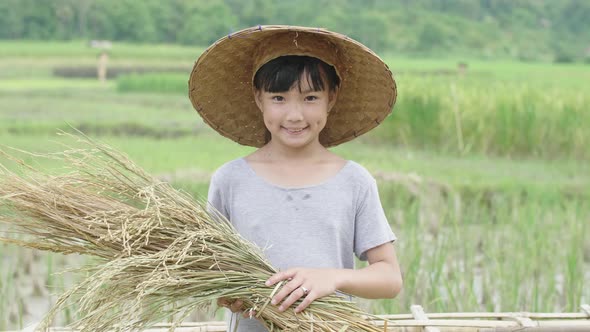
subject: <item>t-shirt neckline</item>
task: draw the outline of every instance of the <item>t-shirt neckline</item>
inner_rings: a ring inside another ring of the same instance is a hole
[[[346,160],[344,165],[334,174],[320,182],[316,184],[301,186],[288,187],[279,185],[271,182],[260,176],[256,172],[246,160],[244,157],[240,158],[240,159],[244,165],[253,176],[257,180],[270,187],[288,191],[293,190],[307,190],[315,188],[324,186],[334,181],[343,174],[346,168],[351,164],[351,160]]]

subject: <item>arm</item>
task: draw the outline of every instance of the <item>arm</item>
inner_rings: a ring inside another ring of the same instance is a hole
[[[274,274],[265,284],[271,286],[282,280],[289,280],[273,298],[271,303],[276,305],[280,303],[279,310],[284,311],[299,299],[304,298],[300,304],[295,308],[295,312],[300,312],[317,299],[332,294],[338,290],[353,295],[366,298],[393,298],[400,292],[402,285],[402,278],[394,247],[390,242],[368,250],[367,255],[369,263],[367,267],[358,270],[346,269],[317,269],[295,268]]]
[[[394,298],[401,291],[402,285],[402,278],[400,269],[394,247],[390,242],[366,251],[369,264],[367,267],[357,270],[343,270],[339,275],[340,283],[337,289],[343,292],[360,297],[372,299],[383,298]]]

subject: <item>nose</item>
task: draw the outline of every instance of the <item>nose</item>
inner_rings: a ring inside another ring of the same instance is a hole
[[[303,119],[303,107],[302,103],[297,102],[293,102],[290,106],[287,113],[286,120],[291,122],[295,122],[302,121]]]

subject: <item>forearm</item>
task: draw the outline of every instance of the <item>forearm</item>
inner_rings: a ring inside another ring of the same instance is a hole
[[[346,269],[339,269],[334,271],[334,275],[336,283],[336,287],[339,291],[359,297],[372,299],[381,298],[393,298],[399,293],[402,287],[402,279],[400,273],[392,264],[385,262],[376,262],[364,268],[356,270]]]
[[[266,285],[270,287],[283,280],[289,281],[276,293],[271,302],[274,305],[279,305],[279,311],[285,310],[302,297],[302,302],[295,308],[295,312],[300,312],[317,299],[339,291],[363,298],[393,298],[400,292],[402,285],[402,278],[395,251],[391,243],[387,243],[366,251],[366,256],[370,266],[358,270],[346,269],[331,269],[293,268],[279,272],[272,276],[266,281]]]

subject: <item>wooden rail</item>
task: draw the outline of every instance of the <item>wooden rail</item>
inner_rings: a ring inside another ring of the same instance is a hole
[[[590,305],[583,304],[579,313],[540,313],[518,312],[490,313],[482,312],[436,313],[426,314],[420,305],[411,305],[411,314],[381,315],[374,321],[377,326],[381,326],[385,332],[509,332],[513,331],[532,332],[579,332],[583,331],[590,332]],[[176,332],[228,332],[225,322],[214,321],[210,322],[187,322],[176,328]],[[148,332],[168,332],[171,324],[155,324]],[[50,329],[51,332],[76,332],[68,328],[55,327]],[[34,331],[35,324],[20,332],[30,332]]]

